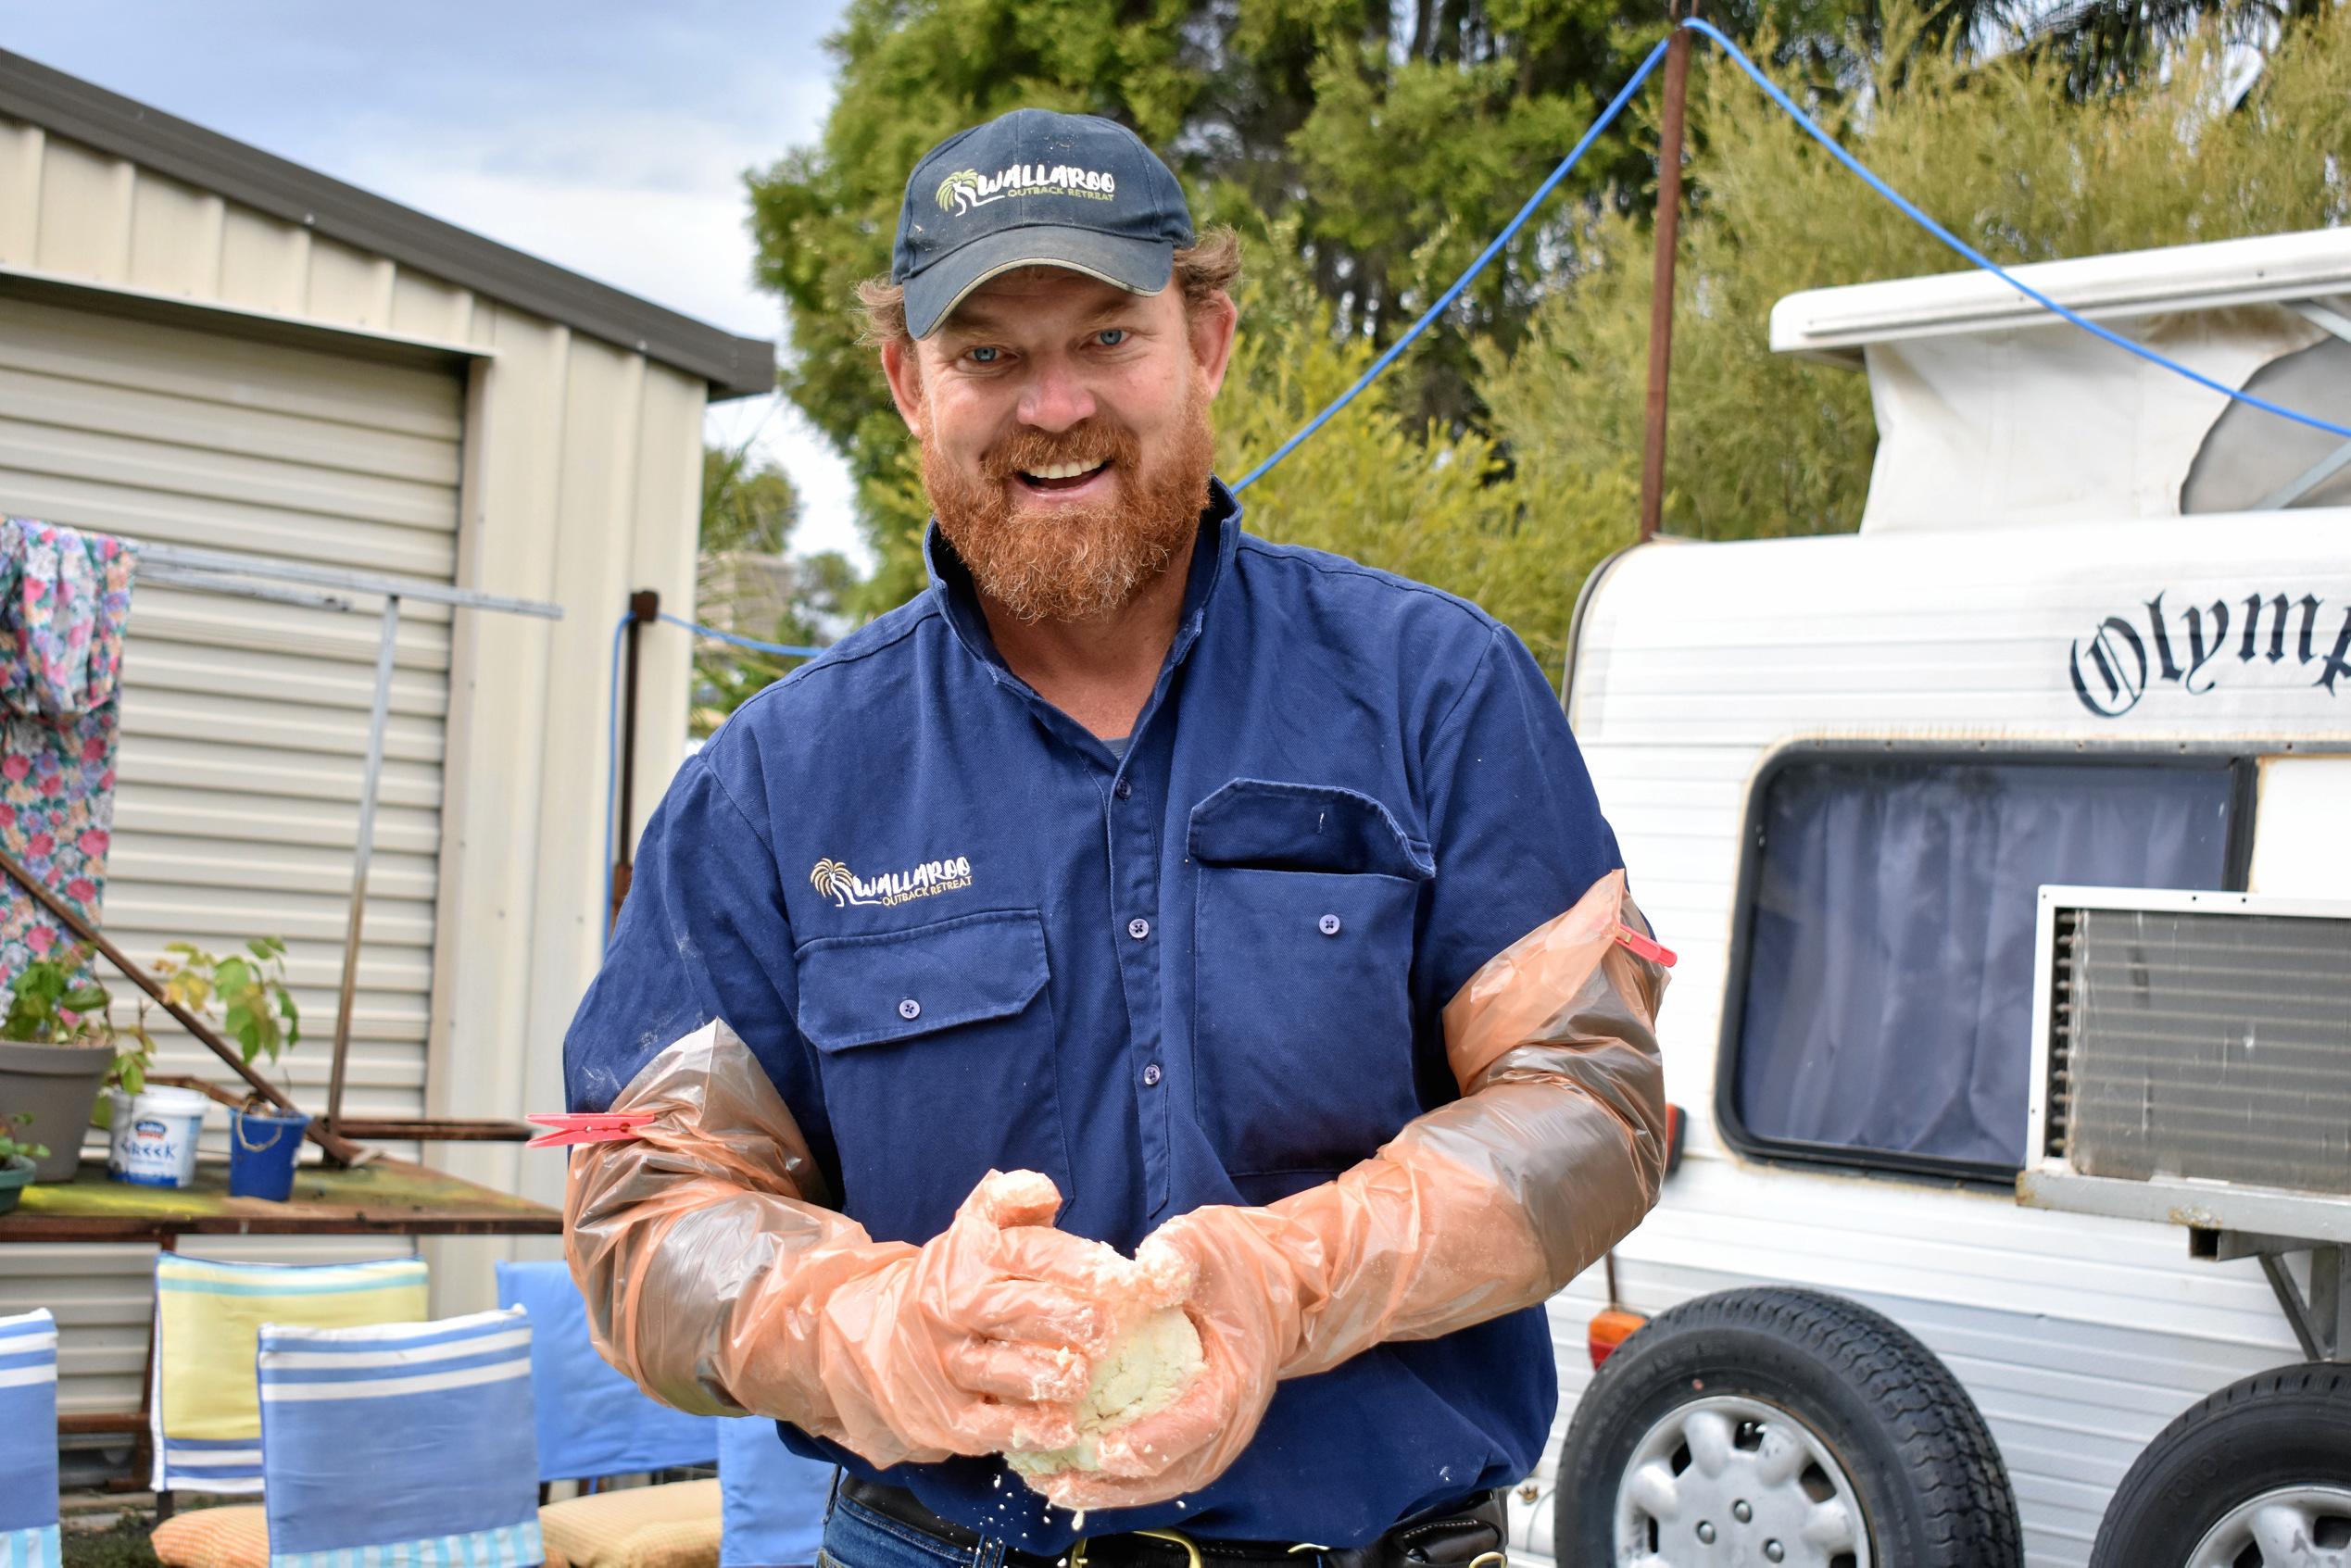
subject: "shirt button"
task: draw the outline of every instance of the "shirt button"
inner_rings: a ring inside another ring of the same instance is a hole
[[[1142,1082],[1147,1087],[1155,1086],[1161,1082],[1163,1074],[1161,1067],[1155,1063],[1147,1065],[1142,1073]]]
[[[911,1021],[916,1019],[921,1011],[921,1005],[915,998],[908,997],[898,1003],[898,1010],[902,1019]]]
[[[1120,778],[1113,784],[1113,795],[1121,800],[1130,797],[1133,792],[1131,784],[1125,778]]]
[[[1150,922],[1146,920],[1138,917],[1130,921],[1126,929],[1130,937],[1139,941],[1148,937],[1150,930]]]
[[[1321,934],[1326,936],[1335,936],[1339,934],[1342,924],[1339,917],[1332,913],[1326,913],[1320,917],[1317,926]]]

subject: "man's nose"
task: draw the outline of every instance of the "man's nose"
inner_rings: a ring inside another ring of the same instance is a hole
[[[1060,433],[1077,424],[1095,413],[1095,399],[1072,367],[1061,361],[1037,361],[1024,389],[1017,416],[1023,424],[1050,433]]]

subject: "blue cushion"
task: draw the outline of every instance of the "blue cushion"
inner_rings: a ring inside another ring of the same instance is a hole
[[[719,1418],[684,1414],[652,1399],[601,1359],[590,1339],[585,1305],[565,1262],[498,1262],[497,1268],[500,1305],[524,1307],[530,1312],[540,1477],[547,1481],[592,1478],[712,1463],[719,1452]]]
[[[0,1568],[56,1568],[59,1565],[57,1445],[56,1394],[57,1360],[56,1324],[46,1310],[0,1318]]]
[[[720,1568],[779,1568],[814,1563],[836,1467],[794,1454],[784,1447],[773,1422],[757,1417],[720,1422],[718,1463],[723,1509]]]
[[[265,1325],[260,1331],[258,1364],[267,1519],[272,1568],[337,1568],[359,1560],[373,1568],[426,1568],[459,1562],[480,1568],[522,1568],[543,1562],[536,1507],[537,1481],[527,1313],[514,1308],[432,1323],[320,1329]]]

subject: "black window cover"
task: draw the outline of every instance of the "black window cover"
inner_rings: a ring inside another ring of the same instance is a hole
[[[1993,1175],[2020,1166],[2027,1126],[2035,900],[2043,883],[2219,890],[2227,879],[2233,776],[2227,758],[2106,762],[1880,758],[1794,760],[1763,781],[1743,969],[1734,956],[1735,1037],[1719,1107],[1734,1144],[1867,1164]]]

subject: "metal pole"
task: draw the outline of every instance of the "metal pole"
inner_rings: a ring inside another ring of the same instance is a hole
[[[1683,15],[1695,15],[1695,0],[1685,13],[1675,0],[1668,0],[1668,17],[1675,24],[1665,64],[1664,107],[1660,131],[1659,177],[1653,269],[1653,296],[1648,353],[1648,378],[1639,538],[1644,542],[1653,538],[1660,527],[1663,499],[1670,360],[1687,81],[1693,35],[1678,25]]]
[[[219,1035],[205,1020],[171,997],[153,975],[146,972],[4,850],[0,848],[0,871],[12,879],[74,936],[98,952],[246,1083],[259,1098],[289,1113],[299,1110],[286,1094],[245,1060],[240,1050]],[[307,1130],[307,1136],[340,1163],[351,1165],[370,1157],[370,1153],[314,1122]]]
[[[377,798],[381,774],[400,605],[399,596],[392,595],[385,598],[359,807],[353,881],[344,955],[326,1115],[329,1130],[337,1128],[346,1080]]]
[[[624,654],[622,734],[618,767],[618,822],[611,887],[611,906],[608,912],[608,933],[615,922],[628,892],[633,873],[634,765],[638,697],[639,640],[642,628],[656,621],[659,612],[659,594],[651,590],[639,590],[631,595]]]

